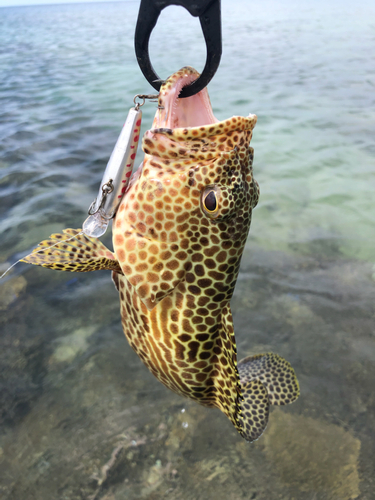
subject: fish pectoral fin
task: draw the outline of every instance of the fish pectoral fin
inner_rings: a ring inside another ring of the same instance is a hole
[[[41,242],[31,253],[20,261],[23,262],[63,271],[80,272],[86,272],[98,270],[111,270],[122,274],[122,271],[115,256],[99,239],[86,236],[80,229],[65,229],[62,234],[58,233],[52,234],[49,239]]]
[[[252,442],[258,439],[262,434],[267,426],[269,414],[269,403],[268,392],[266,388],[258,379],[255,379],[244,382],[241,386],[242,400],[240,405],[239,422],[241,426],[240,434],[248,441]]]
[[[275,405],[284,405],[292,403],[298,398],[300,393],[299,384],[293,368],[288,361],[276,354],[272,353],[266,353],[245,358],[238,363],[238,367],[241,384],[241,388],[249,382],[254,380],[258,380],[264,385],[267,390],[269,403]]]

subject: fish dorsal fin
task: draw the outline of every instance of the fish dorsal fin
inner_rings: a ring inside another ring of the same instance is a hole
[[[242,428],[240,432],[246,440],[253,441],[259,438],[265,429],[268,421],[269,405],[285,405],[293,402],[299,397],[299,385],[294,371],[289,362],[277,354],[271,353],[249,356],[238,363],[238,368],[241,385],[242,398],[240,416],[240,420]]]
[[[62,234],[58,233],[52,234],[49,239],[41,242],[31,253],[20,261],[23,262],[63,271],[80,272],[86,272],[98,270],[110,270],[122,273],[120,266],[114,254],[102,243],[96,238],[88,237],[79,229],[65,229]]]

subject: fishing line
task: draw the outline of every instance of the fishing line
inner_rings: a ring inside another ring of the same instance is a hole
[[[54,244],[50,246],[40,248],[36,253],[38,253],[44,251],[44,250],[52,248],[61,243],[67,242],[72,240],[79,236],[84,234],[84,232],[82,230],[81,232],[67,239],[58,241]],[[14,266],[15,266],[24,258],[30,254],[27,254],[22,258],[17,261],[8,268],[0,277],[1,280]]]

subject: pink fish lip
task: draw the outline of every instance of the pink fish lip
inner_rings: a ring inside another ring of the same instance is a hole
[[[207,88],[192,96],[187,98],[180,99],[179,95],[183,87],[193,82],[199,77],[199,73],[191,67],[186,67],[171,76],[161,88],[159,99],[159,107],[156,113],[152,129],[158,129],[163,128],[167,129],[182,128],[186,128],[210,125],[218,122],[213,113],[208,93]]]

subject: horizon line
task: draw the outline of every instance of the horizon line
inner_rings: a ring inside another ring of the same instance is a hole
[[[3,5],[0,2],[0,8],[9,8],[28,7],[51,6],[79,4],[98,3],[132,3],[139,2],[139,0],[65,0],[61,1],[57,0],[56,2],[49,0],[44,1],[46,2],[28,3],[22,3]]]

